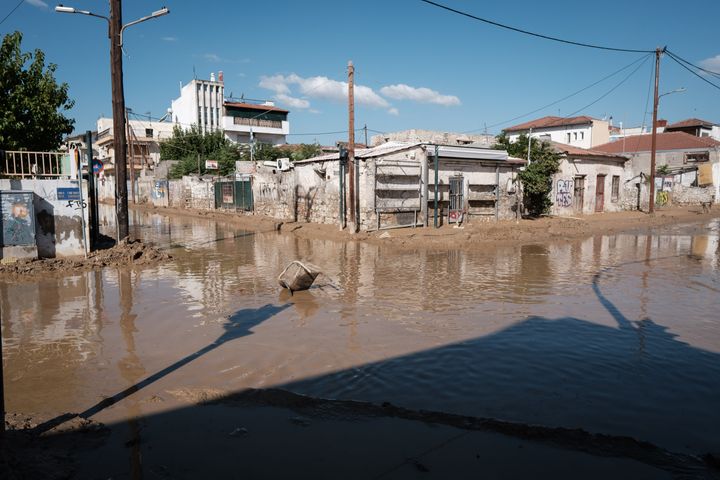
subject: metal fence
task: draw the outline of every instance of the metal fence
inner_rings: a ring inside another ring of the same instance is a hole
[[[215,195],[215,209],[223,209],[249,211],[253,211],[253,200],[251,180],[242,180],[224,179],[216,182],[214,191]]]
[[[69,177],[71,169],[71,156],[65,153],[51,152],[7,151],[0,151],[0,176],[15,178],[50,178]]]

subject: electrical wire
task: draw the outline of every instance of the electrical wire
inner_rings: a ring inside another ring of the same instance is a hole
[[[491,125],[463,132],[461,133],[471,133],[490,128],[492,128],[515,121],[533,114],[555,105],[575,96],[595,86],[625,70],[646,58],[650,54],[640,57],[629,64],[621,68],[593,83],[559,99],[548,104],[523,114],[504,121],[498,122]]]
[[[589,48],[612,51],[636,53],[654,53],[654,50],[631,49],[610,47],[579,42],[567,40],[533,32],[514,27],[497,22],[455,9],[439,3],[429,0],[420,0],[421,2],[479,21],[495,26],[528,35],[549,40],[567,44]]]
[[[714,83],[709,80],[690,68],[677,58],[671,52],[666,52],[671,59],[687,70],[691,73],[710,85],[720,90],[720,85]]]
[[[606,97],[618,88],[623,84],[637,72],[647,61],[650,57],[650,55],[646,55],[642,63],[641,63],[625,77],[618,83],[609,90],[599,97],[590,103],[577,110],[572,113],[545,126],[546,127],[561,124],[562,121],[572,117],[591,106],[595,104]]]
[[[684,63],[699,70],[714,76],[717,78],[720,78],[720,72],[717,72],[706,69],[697,65],[695,65],[676,54],[666,49],[666,53],[673,56]]]
[[[0,21],[0,25],[6,21],[24,2],[26,0],[20,0],[20,2]]]

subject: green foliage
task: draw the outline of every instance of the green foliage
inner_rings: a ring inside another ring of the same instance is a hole
[[[13,150],[50,151],[57,149],[62,141],[63,136],[72,132],[75,121],[64,116],[63,112],[73,108],[74,102],[68,98],[68,83],[58,84],[54,76],[57,66],[53,64],[45,65],[45,54],[37,48],[33,53],[23,53],[21,49],[22,33],[16,32],[5,35],[0,48],[0,149]]]
[[[523,188],[524,204],[531,216],[539,216],[548,212],[551,206],[552,176],[558,171],[560,160],[560,154],[556,152],[549,142],[533,139],[531,146],[531,163],[519,175]],[[495,148],[507,150],[510,155],[517,158],[527,158],[528,150],[528,139],[527,135],[521,135],[516,142],[511,143],[503,133],[496,138],[497,142]]]
[[[173,136],[160,144],[161,160],[180,160],[170,171],[170,178],[179,178],[184,175],[197,174],[199,169],[201,174],[209,173],[225,176],[235,171],[235,161],[250,161],[251,157],[249,145],[235,145],[227,139],[221,131],[203,132],[196,126],[192,126],[189,130],[184,130],[178,127],[174,127]],[[293,162],[321,154],[320,145],[310,144],[274,146],[260,143],[255,145],[253,156],[256,161],[269,161],[281,158],[291,158]],[[205,160],[217,160],[219,169],[207,172],[205,168]],[[200,161],[198,166],[198,156]]]
[[[665,175],[669,175],[670,173],[670,168],[668,164],[665,164],[660,166],[656,169],[656,173],[663,176]]]
[[[205,160],[217,160],[219,169],[210,172],[223,176],[232,173],[235,169],[235,161],[242,159],[242,154],[239,148],[226,139],[222,131],[204,132],[194,125],[188,131],[175,126],[172,137],[164,141],[160,145],[161,160],[179,160],[178,164],[174,165],[170,172],[170,178],[179,178],[185,175],[201,173],[206,174]]]

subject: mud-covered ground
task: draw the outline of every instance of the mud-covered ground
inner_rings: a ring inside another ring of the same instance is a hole
[[[167,253],[148,243],[138,240],[125,240],[114,246],[92,252],[86,257],[72,257],[48,259],[24,259],[9,263],[0,264],[0,280],[13,281],[26,281],[41,276],[53,275],[60,276],[113,266],[152,266],[168,260],[172,257]]]

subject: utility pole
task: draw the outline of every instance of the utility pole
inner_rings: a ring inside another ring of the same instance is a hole
[[[348,170],[349,174],[348,182],[349,200],[348,205],[350,212],[350,221],[352,225],[353,233],[357,232],[358,219],[356,218],[355,177],[356,173],[355,156],[354,117],[354,67],[352,61],[348,61],[348,103],[349,125],[348,158]]]
[[[113,123],[113,142],[115,162],[116,184],[116,212],[118,228],[118,242],[129,236],[129,223],[127,185],[127,158],[125,126],[125,105],[123,79],[123,71],[121,45],[122,17],[121,0],[110,0],[110,15],[109,19],[111,67],[112,93]]]
[[[529,129],[528,140],[528,165],[530,165],[531,161],[531,154],[532,134],[532,128]]]
[[[656,58],[655,67],[654,97],[652,130],[651,135],[651,151],[650,174],[650,187],[649,210],[650,215],[654,214],[655,208],[655,188],[656,154],[657,119],[659,96],[658,92],[659,88],[659,71],[661,54],[664,52],[665,48],[657,48],[655,54]]]
[[[365,146],[368,147],[368,131],[367,126],[365,123],[364,128]]]

